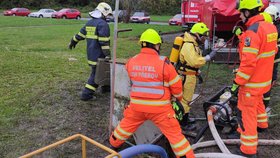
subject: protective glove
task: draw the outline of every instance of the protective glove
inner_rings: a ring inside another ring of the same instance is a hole
[[[184,113],[185,113],[183,105],[180,103],[181,102],[177,100],[172,102],[172,106],[174,110],[176,115],[176,119],[179,121],[181,121],[183,118]]]
[[[242,29],[238,26],[234,26],[234,29],[233,27],[232,33],[233,33],[237,36],[241,35],[242,33]]]
[[[235,96],[237,96],[238,91],[239,87],[239,85],[234,82],[230,90],[232,95]]]
[[[72,38],[68,46],[68,48],[72,50],[74,48],[75,48],[78,42],[74,41],[73,38]]]
[[[217,50],[214,50],[212,51],[207,55],[205,57],[206,62],[210,61],[216,54],[217,52]]]

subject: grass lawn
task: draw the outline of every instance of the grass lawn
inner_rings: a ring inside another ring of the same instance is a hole
[[[172,16],[167,15],[165,16],[153,15],[149,16],[151,17],[151,21],[164,22],[168,22],[170,18],[174,17]]]
[[[80,29],[87,21],[73,20],[51,19],[45,19],[21,17],[10,17],[0,16],[0,73],[1,71],[0,88],[0,157],[17,157],[27,152],[26,150],[35,145],[29,135],[35,131],[28,133],[26,128],[31,129],[34,124],[34,120],[50,115],[45,108],[52,107],[64,101],[59,94],[63,86],[72,87],[72,92],[77,98],[74,86],[78,84],[81,88],[88,77],[89,67],[87,66],[85,49],[86,45],[86,41],[81,41],[73,51],[69,50],[67,46],[74,34],[79,32]],[[139,52],[139,47],[138,42],[140,34],[146,29],[151,27],[159,31],[167,32],[181,29],[178,27],[173,27],[156,25],[136,24],[119,24],[119,29],[126,28],[132,28],[133,31],[129,32],[120,33],[118,42],[117,57],[124,58],[130,57]],[[26,121],[30,121],[29,127],[21,127]],[[172,47],[168,46],[163,46],[168,53]],[[110,24],[112,37],[113,40],[113,24]],[[76,61],[71,61],[74,57]],[[84,103],[75,103],[79,105]]]
[[[102,96],[98,99],[107,103],[101,104],[81,102],[77,93],[82,89],[90,71],[86,61],[86,41],[81,41],[74,50],[69,50],[67,46],[74,34],[79,32],[80,29],[87,21],[73,20],[51,19],[46,19],[19,17],[8,17],[0,16],[0,82],[0,157],[5,158],[18,157],[29,152],[52,143],[57,140],[67,137],[78,132],[95,137],[101,142],[105,142],[106,137],[102,134],[107,130],[108,125],[101,123],[108,121],[108,111],[104,112],[102,108],[108,104],[109,99]],[[153,28],[159,31],[166,32],[182,30],[180,27],[174,27],[159,25],[137,24],[126,24],[120,23],[118,29],[132,28],[132,32],[123,32],[119,34],[117,49],[117,58],[127,58],[136,54],[140,49],[138,43],[140,34],[147,28]],[[231,83],[231,69],[224,65],[212,64],[208,82],[209,87],[226,85]],[[279,86],[274,89],[275,99],[271,100],[276,113],[280,113],[279,94],[280,88]],[[168,55],[172,47],[173,42],[165,42],[162,46],[163,55]],[[66,156],[61,154],[56,156],[44,155],[47,157],[71,157],[72,149],[70,149]],[[111,32],[111,39],[113,39],[113,24],[110,24]],[[55,150],[55,152],[61,153],[65,150]],[[167,16],[162,18],[158,17],[160,19],[167,19]],[[99,135],[93,132],[99,132]]]

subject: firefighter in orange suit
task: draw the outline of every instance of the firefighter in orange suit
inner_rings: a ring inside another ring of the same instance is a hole
[[[189,114],[190,108],[189,104],[192,100],[196,85],[196,75],[198,75],[199,68],[203,66],[206,62],[211,60],[211,59],[216,53],[216,51],[212,51],[209,55],[205,56],[202,56],[202,51],[199,46],[204,44],[205,40],[209,33],[209,29],[208,28],[204,23],[200,22],[201,23],[196,23],[191,29],[189,33],[185,31],[184,38],[184,43],[180,52],[180,54],[179,59],[182,66],[179,68],[178,72],[183,79],[183,86],[184,84],[183,93],[183,97],[182,102],[181,102],[184,108],[185,112],[185,114],[180,122],[181,126],[184,131],[192,130],[196,128],[195,127],[192,123],[195,121],[189,119]]]
[[[240,0],[237,7],[240,12],[240,17],[247,27],[248,28],[242,35],[240,39],[239,47],[240,65],[235,77],[233,85],[231,89],[232,93],[235,95],[238,89],[238,108],[240,112],[239,120],[241,120],[239,125],[240,139],[241,139],[240,154],[247,157],[256,157],[258,140],[258,129],[262,130],[268,128],[267,117],[263,100],[263,94],[269,90],[271,85],[274,58],[277,51],[277,32],[276,27],[272,24],[263,20],[263,16],[258,13],[260,13],[260,9],[263,5],[262,1],[244,0]]]
[[[174,67],[173,66],[166,57],[159,56],[159,52],[162,41],[158,33],[152,29],[148,29],[140,36],[140,41],[142,48],[139,54],[133,57],[127,62],[126,67],[129,77],[131,81],[130,104],[124,111],[124,117],[114,131],[110,137],[110,144],[115,148],[119,148],[124,142],[127,139],[137,130],[137,128],[147,120],[152,121],[168,139],[174,152],[177,157],[185,157],[190,158],[194,157],[194,154],[190,144],[181,132],[180,126],[175,117],[175,113],[170,102],[172,96],[179,100],[182,100],[182,82]]]

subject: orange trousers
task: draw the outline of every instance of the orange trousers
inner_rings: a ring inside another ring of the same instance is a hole
[[[117,148],[121,146],[124,142],[127,139],[136,131],[139,126],[143,124],[146,120],[149,120],[153,122],[161,131],[166,137],[169,141],[174,152],[177,157],[186,156],[187,158],[191,158],[195,157],[192,149],[191,146],[188,141],[185,137],[181,132],[181,129],[179,124],[175,117],[175,113],[173,109],[171,108],[166,111],[167,112],[159,113],[148,113],[136,111],[129,107],[125,109],[124,113],[124,117],[114,131],[110,137],[110,143],[113,147]]]
[[[243,127],[244,129],[240,128],[237,130],[241,133],[240,137],[241,143],[240,149],[243,153],[248,154],[256,154],[257,152],[258,138],[257,126],[258,127],[263,129],[268,128],[268,122],[262,95],[256,96],[252,96],[248,93],[240,93],[239,91],[238,98],[238,108],[241,112],[241,118]]]

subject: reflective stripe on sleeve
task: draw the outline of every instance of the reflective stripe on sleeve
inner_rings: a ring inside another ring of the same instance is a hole
[[[250,78],[250,75],[248,75],[242,72],[238,71],[236,75],[237,75],[247,80]]]
[[[258,49],[250,47],[244,47],[242,50],[243,53],[249,53],[257,55],[259,51]]]
[[[247,83],[246,82],[245,87],[256,88],[260,88],[268,86],[271,84],[271,80],[270,80],[266,82],[256,83]]]
[[[84,38],[86,38],[86,35],[85,35],[80,32],[79,31],[78,35]]]
[[[183,92],[179,93],[181,94],[173,94],[173,96],[177,98],[182,96],[183,94]]]
[[[169,82],[170,87],[171,86],[180,80],[180,78],[178,74],[175,78],[170,81]]]
[[[110,37],[98,37],[98,40],[100,41],[107,42],[105,41],[110,41]]]
[[[74,34],[73,40],[77,42],[79,42],[79,41],[75,36]]]
[[[274,50],[270,52],[265,52],[259,55],[258,54],[258,58],[267,58],[275,55],[275,51]]]

